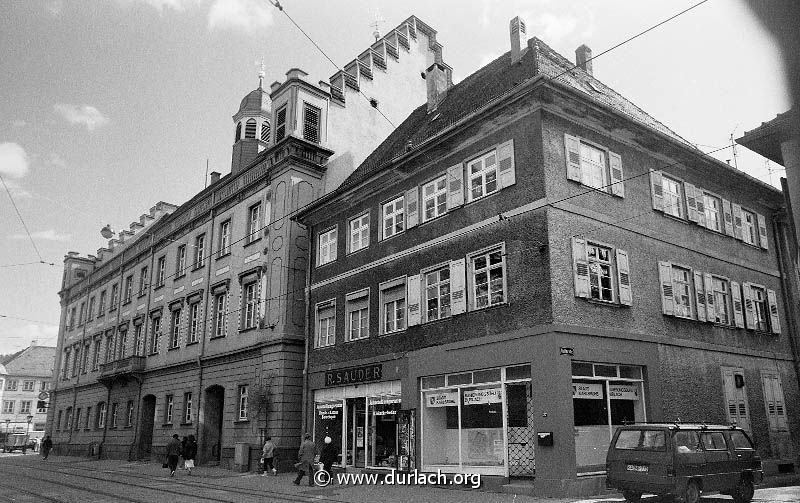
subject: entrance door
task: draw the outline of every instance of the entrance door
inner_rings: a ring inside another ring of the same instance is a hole
[[[221,456],[221,448],[224,400],[224,387],[216,385],[206,389],[204,399],[204,413],[201,420],[202,440],[200,443],[202,456],[201,461],[207,464],[215,465],[219,463]]]
[[[401,402],[400,398],[379,397],[369,399],[369,408],[367,417],[368,423],[368,466],[372,467],[395,468],[398,449],[398,429],[396,417]]]
[[[156,397],[153,395],[147,395],[142,399],[140,415],[140,426],[138,452],[138,459],[146,460],[150,458],[152,447],[152,438],[155,419],[155,413]]]
[[[535,475],[534,445],[533,418],[531,388],[530,382],[506,383],[508,458],[509,476],[516,477],[531,477]]]
[[[347,464],[351,466],[363,468],[366,467],[366,446],[368,442],[367,438],[366,417],[366,398],[362,397],[347,399],[347,409],[348,413],[347,430],[347,438],[348,442],[347,451]]]

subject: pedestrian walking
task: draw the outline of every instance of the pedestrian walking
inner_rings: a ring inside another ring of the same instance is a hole
[[[274,465],[274,457],[276,446],[269,435],[268,437],[267,435],[265,443],[262,450],[262,455],[261,460],[263,468],[262,472],[262,476],[266,476],[267,472],[270,471],[273,475],[277,475],[277,471]]]
[[[191,470],[195,467],[195,463],[194,463],[197,452],[198,447],[194,435],[189,434],[187,442],[183,450],[184,465],[186,470],[188,471],[188,475],[191,475]]]
[[[316,451],[315,445],[311,438],[311,434],[306,434],[298,452],[298,462],[296,466],[298,470],[298,474],[294,482],[295,485],[299,485],[302,478],[306,475],[308,476],[308,486],[314,486],[314,467]]]
[[[184,454],[188,440],[188,436],[183,436],[182,440],[181,441],[181,454],[179,468],[181,470],[185,469],[185,458]]]
[[[53,446],[53,443],[50,436],[48,434],[42,442],[41,447],[41,453],[43,461],[44,459],[46,461]]]
[[[323,465],[323,469],[330,475],[332,475],[332,467],[334,463],[338,461],[338,450],[332,442],[331,437],[327,436],[323,439],[325,444],[321,450],[320,457],[320,461]]]
[[[175,471],[176,470],[181,452],[181,443],[177,434],[173,434],[172,439],[168,443],[166,447],[166,466],[170,471],[170,477],[174,477]]]

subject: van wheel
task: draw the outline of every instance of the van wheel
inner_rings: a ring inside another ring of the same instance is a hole
[[[754,494],[754,486],[752,480],[748,478],[740,478],[739,482],[732,495],[735,503],[750,503],[753,498]]]
[[[696,481],[690,481],[687,485],[684,495],[684,503],[699,503],[700,499],[701,492],[699,487]]]
[[[640,501],[642,494],[637,492],[631,491],[623,491],[623,496],[626,502],[634,503],[638,503]]]

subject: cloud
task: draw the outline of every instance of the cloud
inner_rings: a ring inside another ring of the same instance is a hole
[[[11,126],[14,128],[22,128],[26,126],[27,122],[23,120],[18,119],[16,120],[11,121]]]
[[[199,0],[117,0],[118,3],[124,6],[128,6],[137,3],[145,4],[157,10],[161,13],[168,9],[176,11],[184,11],[187,5],[195,4],[199,2]]]
[[[109,119],[102,114],[98,109],[90,105],[77,106],[68,104],[56,104],[54,107],[55,111],[72,124],[85,125],[89,131],[91,131],[108,123]]]
[[[5,181],[8,188],[13,198],[18,200],[21,199],[28,199],[33,197],[33,194],[25,189],[18,183],[13,180],[7,179]]]
[[[72,238],[70,234],[61,234],[57,233],[54,229],[50,229],[45,231],[40,231],[32,233],[31,236],[34,240],[39,240],[63,242],[68,241]],[[15,240],[19,240],[28,239],[28,236],[25,234],[16,234],[9,236],[9,239]]]
[[[57,168],[61,169],[65,169],[67,166],[66,162],[56,153],[51,153],[48,158],[46,162],[48,166]]]
[[[208,28],[213,29],[229,29],[242,30],[249,33],[265,28],[273,23],[272,6],[268,0],[215,0],[210,8],[208,16]]]
[[[7,142],[8,143],[0,143],[0,174],[12,178],[21,178],[25,176],[29,170],[28,161],[28,157],[24,149],[19,144]]]

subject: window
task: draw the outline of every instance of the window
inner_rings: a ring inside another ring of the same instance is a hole
[[[767,297],[764,289],[754,285],[750,285],[752,293],[752,298],[755,326],[755,330],[760,331],[769,331],[769,318],[767,304]]]
[[[171,314],[170,333],[170,340],[169,344],[170,350],[179,347],[180,331],[180,321],[181,317],[182,309],[179,308],[172,310]]]
[[[73,377],[77,375],[78,373],[79,366],[80,362],[80,348],[79,346],[75,346],[74,352],[74,356],[72,364],[72,375]]]
[[[469,201],[475,200],[498,191],[497,174],[497,155],[495,149],[478,158],[468,162],[467,165],[469,197]]]
[[[447,210],[447,177],[443,176],[424,185],[422,189],[423,205],[423,221],[428,221],[444,214]]]
[[[70,353],[68,350],[64,353],[62,366],[61,370],[62,374],[62,379],[67,379],[68,377],[68,373],[70,357]],[[10,385],[10,380],[8,384]]]
[[[31,391],[29,392],[35,391],[35,381],[32,381],[27,380],[23,381],[22,391]]]
[[[17,391],[18,387],[18,381],[15,379],[9,379],[7,382],[7,388],[5,388],[9,391]]]
[[[219,242],[219,256],[227,255],[231,252],[230,248],[231,242],[231,220],[226,220],[220,224],[219,233],[220,233]]]
[[[247,120],[245,127],[245,139],[250,139],[255,138],[257,129],[257,125],[256,120],[251,118],[251,119]]]
[[[133,275],[129,275],[125,281],[125,290],[124,299],[123,303],[125,304],[130,303],[132,299],[133,285]]]
[[[730,431],[731,442],[734,446],[734,449],[738,451],[743,450],[754,450],[754,446],[746,434],[741,431],[737,430]]]
[[[94,346],[92,364],[92,370],[95,371],[99,369],[99,364],[101,348],[101,339],[97,338],[94,342]]]
[[[200,302],[198,301],[190,304],[189,309],[189,334],[187,344],[194,343],[198,341],[199,332],[200,328],[200,320],[199,316],[200,306]]]
[[[701,432],[701,440],[705,449],[708,450],[714,450],[727,451],[727,446],[723,432]]]
[[[74,426],[76,431],[80,429],[80,425],[82,416],[82,410],[81,408],[77,408],[75,415]]]
[[[265,120],[262,124],[261,129],[261,134],[260,136],[262,141],[267,142],[269,141],[270,126],[269,122]]]
[[[672,284],[673,288],[672,292],[674,301],[674,314],[679,317],[692,318],[692,292],[691,288],[692,274],[690,270],[672,265]]]
[[[360,250],[369,246],[369,212],[362,215],[351,220],[349,224],[349,252],[354,252]]]
[[[401,196],[393,200],[382,205],[383,238],[386,239],[404,231],[404,217],[405,209],[404,196]]]
[[[85,306],[86,308],[85,302],[81,302],[80,305],[79,317],[78,321],[80,327],[85,321]]]
[[[133,353],[136,356],[144,356],[144,340],[143,335],[144,327],[143,323],[139,323],[134,325],[134,330]]]
[[[174,402],[174,397],[171,393],[165,396],[165,403],[164,424],[172,424],[173,420]]]
[[[132,427],[133,425],[134,411],[134,402],[131,400],[127,402],[127,406],[126,421],[125,423],[126,427]]]
[[[87,317],[87,321],[91,321],[94,317],[93,313],[94,313],[95,298],[93,295],[89,300],[88,312]]]
[[[56,431],[60,431],[62,423],[62,419],[63,411],[59,410],[58,413],[58,418],[56,423],[55,426]]]
[[[119,404],[115,402],[115,403],[112,404],[111,413],[111,421],[110,428],[117,428],[117,423],[119,408]]]
[[[152,318],[151,322],[151,326],[149,342],[148,354],[152,355],[158,353],[160,344],[161,328],[161,316],[157,316]]]
[[[770,431],[788,431],[788,424],[785,406],[784,396],[779,373],[770,371],[762,371],[761,375],[764,394],[764,399]]]
[[[36,410],[37,414],[43,414],[47,412],[47,402],[43,400],[37,400],[37,408]]]
[[[70,312],[70,316],[68,326],[69,330],[70,329],[74,328],[76,321],[76,308],[74,307],[73,306]]]
[[[97,312],[98,317],[102,315],[103,314],[105,310],[106,298],[106,294],[107,294],[106,290],[103,290],[100,294],[98,304],[98,314]]]
[[[735,424],[745,430],[750,431],[749,411],[744,371],[743,368],[721,367],[722,377],[723,381],[724,401],[726,408],[727,423],[731,424]]]
[[[176,277],[182,276],[185,272],[186,266],[186,245],[181,245],[177,248],[176,267]]]
[[[97,428],[101,429],[105,427],[106,417],[106,405],[103,401],[98,404],[97,419]]]
[[[227,313],[226,314],[227,296],[227,292],[221,292],[223,293],[216,294],[214,298],[214,337],[222,337],[226,335]]]
[[[703,196],[705,223],[706,228],[719,232],[723,232],[722,223],[722,206],[720,198],[706,193]]]
[[[114,352],[114,345],[113,336],[111,332],[107,333],[106,337],[105,358],[104,363],[109,363],[113,360]]]
[[[731,320],[729,308],[729,284],[726,279],[717,277],[712,277],[712,286],[713,310],[715,318],[713,322],[726,325],[731,324]]]
[[[238,421],[246,421],[248,418],[248,385],[239,385],[238,388]]]
[[[166,259],[166,255],[158,258],[157,264],[156,277],[156,287],[163,286],[165,281]]]
[[[318,143],[320,142],[320,117],[321,113],[320,109],[304,102],[303,121],[303,138],[309,142]]]
[[[4,400],[3,403],[3,413],[6,414],[13,414],[14,412],[14,406],[15,402],[12,400]]]
[[[72,428],[73,411],[72,407],[68,407],[66,410],[66,415],[64,429],[68,431]]]
[[[31,406],[32,402],[30,401],[21,401],[21,404],[19,413],[22,414],[30,414],[31,410]]]
[[[662,182],[664,200],[663,201],[663,209],[664,213],[680,218],[683,218],[683,201],[681,189],[681,182],[671,179],[664,175]]]
[[[139,296],[145,296],[148,286],[148,267],[141,267],[139,282]]]
[[[86,374],[89,369],[88,367],[89,359],[90,347],[90,343],[86,343],[83,348],[82,354],[81,373]],[[33,389],[33,382],[31,385],[31,392]]]
[[[405,330],[406,326],[406,278],[399,278],[380,285],[380,307],[381,333],[386,334]]]
[[[590,290],[590,298],[597,300],[613,302],[613,288],[611,260],[611,249],[607,247],[602,246],[591,243],[587,243],[587,253],[589,264],[588,270],[589,274]]]
[[[242,329],[254,328],[257,324],[258,312],[258,301],[257,282],[253,281],[244,285],[242,299],[243,304],[242,308],[243,312],[242,325]]]
[[[261,204],[257,203],[249,208],[248,217],[248,225],[247,232],[248,236],[247,241],[248,243],[253,242],[259,239],[260,222]]]
[[[742,231],[742,240],[746,243],[750,244],[754,246],[759,246],[757,230],[757,222],[756,215],[749,211],[742,209],[741,213]]]
[[[50,388],[50,382],[46,381],[41,381],[40,386],[40,391],[48,391]],[[2,388],[2,380],[0,380],[0,388]]]
[[[319,234],[319,249],[317,262],[320,266],[336,260],[337,256],[337,230],[335,227]]]
[[[235,142],[239,141],[241,139],[242,127],[241,122],[237,123],[235,135]]]
[[[505,259],[501,247],[471,256],[469,261],[471,272],[474,308],[479,309],[500,304],[506,301],[506,290]]]
[[[194,267],[195,269],[203,267],[205,264],[205,234],[201,234],[195,238],[195,256]]]
[[[446,265],[437,269],[424,274],[425,287],[425,316],[427,321],[432,321],[451,316],[450,266]]]
[[[364,290],[347,295],[346,300],[347,324],[346,340],[351,341],[369,337],[369,289]]]
[[[119,299],[119,291],[118,286],[119,285],[115,284],[112,287],[112,291],[111,295],[110,306],[109,310],[112,311],[116,309]]]
[[[192,393],[187,391],[184,395],[184,406],[183,423],[192,423]]]
[[[277,143],[285,137],[286,129],[286,115],[287,113],[286,104],[277,110],[276,115],[276,135],[275,139]]]
[[[316,305],[316,347],[324,347],[333,345],[335,342],[335,300],[324,302]]]

